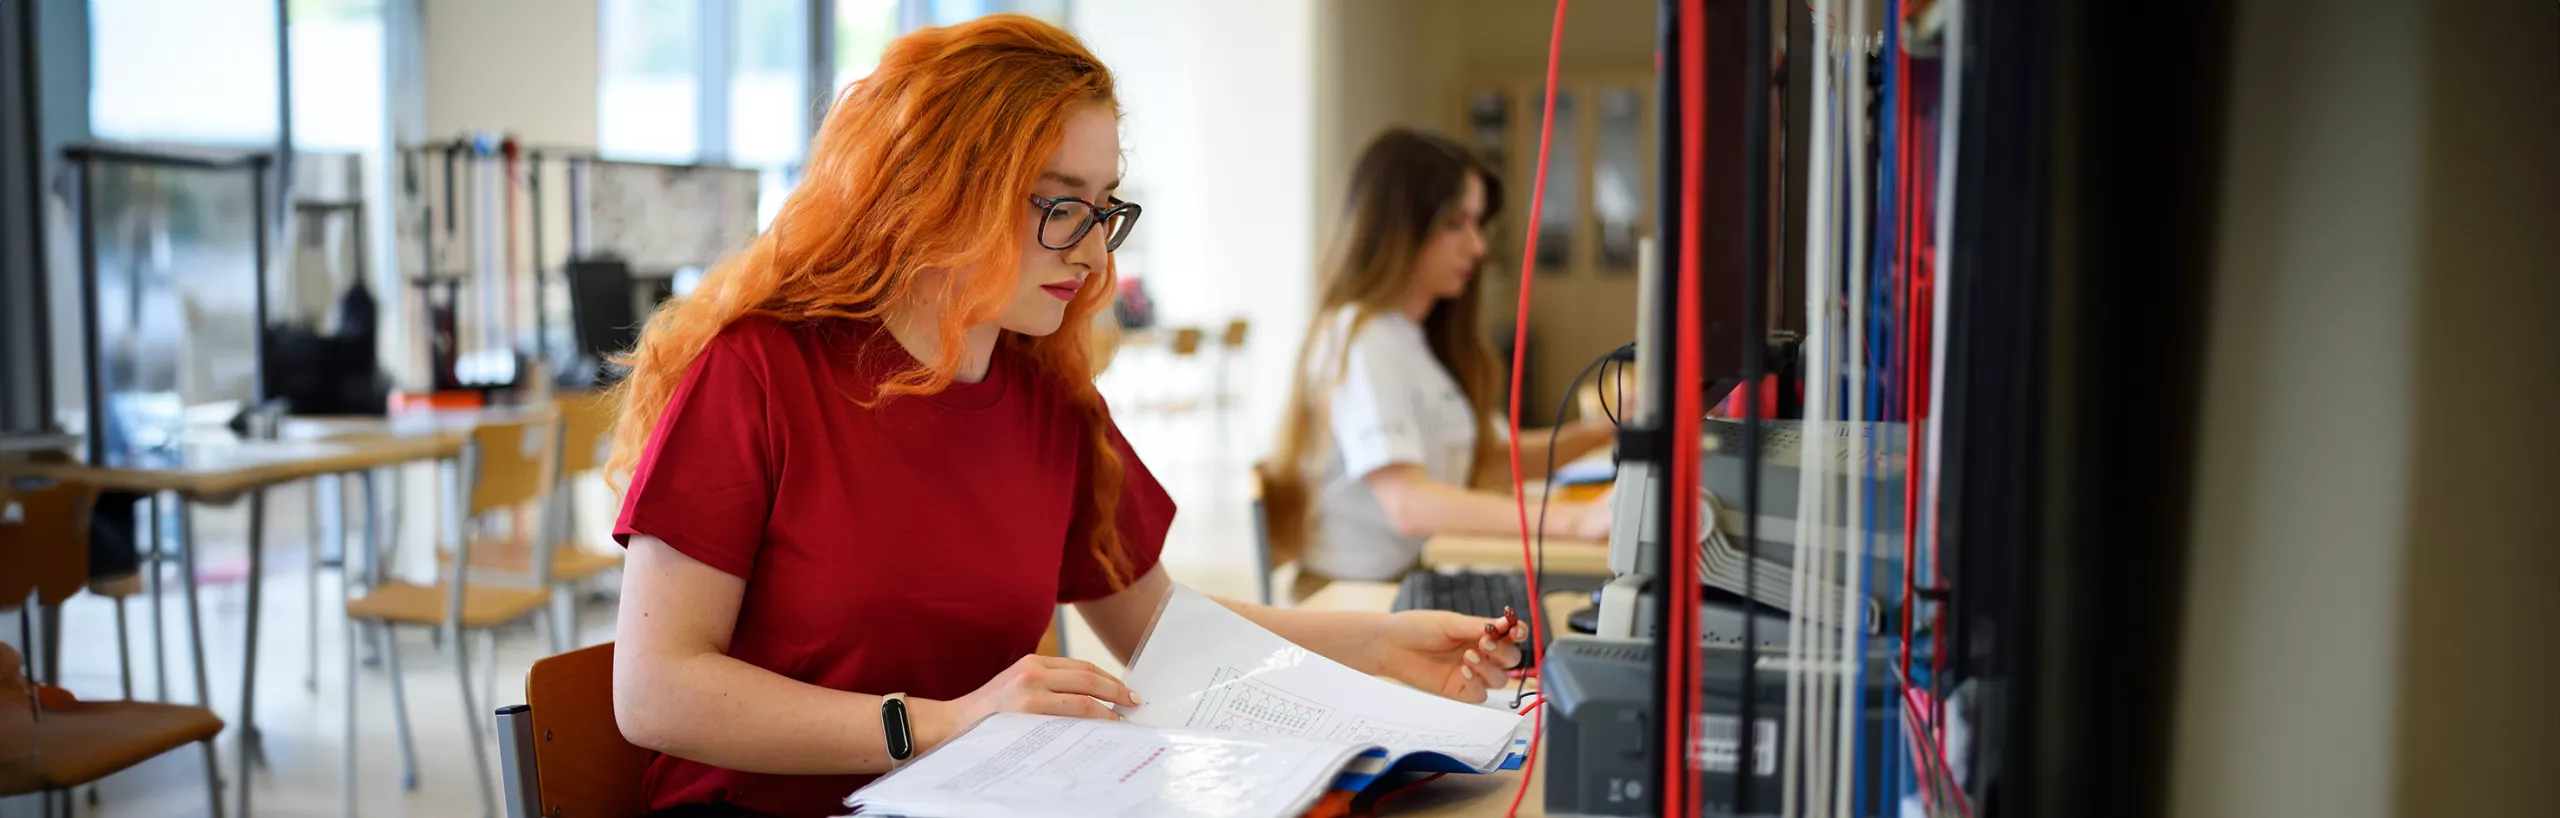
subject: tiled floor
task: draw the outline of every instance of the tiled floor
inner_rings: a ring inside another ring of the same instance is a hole
[[[388,680],[381,668],[361,668],[356,676],[358,734],[352,744],[346,739],[346,624],[336,605],[340,591],[335,572],[323,573],[318,674],[306,688],[308,636],[312,631],[306,577],[307,503],[297,488],[271,494],[267,572],[261,623],[257,714],[267,764],[249,778],[259,816],[338,816],[347,814],[343,766],[351,746],[358,766],[358,813],[367,816],[469,816],[482,811],[454,664],[423,629],[408,629],[398,635],[420,779],[416,791],[402,791]],[[1142,457],[1182,506],[1163,560],[1176,579],[1207,592],[1249,598],[1254,594],[1246,473],[1248,444],[1222,445],[1208,415],[1171,418],[1124,414],[1123,427]],[[208,815],[201,754],[189,747],[109,778],[98,789],[100,804],[79,814],[123,818]],[[62,671],[67,685],[85,698],[115,698],[119,693],[114,607],[106,601],[84,595],[67,604]],[[202,589],[209,678],[217,711],[236,725],[246,587],[236,581]],[[520,702],[524,672],[548,650],[540,631],[528,626],[502,634],[495,661],[499,704]],[[174,582],[163,613],[173,700],[195,700],[184,643],[185,622]],[[127,610],[139,698],[155,697],[147,603],[138,598]],[[612,603],[598,600],[582,610],[582,645],[612,638]],[[239,538],[208,534],[205,555],[209,565],[238,565],[245,549]],[[1118,670],[1080,623],[1070,616],[1069,652]],[[34,798],[0,799],[0,816],[38,815]],[[236,734],[226,730],[220,745],[225,775],[234,775]],[[199,526],[206,533],[239,528],[211,518]],[[492,706],[483,701],[472,717],[485,721]],[[491,743],[485,763],[494,771],[497,751]],[[480,677],[476,639],[472,675]]]

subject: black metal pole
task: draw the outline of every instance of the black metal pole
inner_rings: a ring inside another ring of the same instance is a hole
[[[270,254],[270,241],[266,199],[268,157],[251,158],[251,187],[253,202],[253,251],[254,265],[252,274],[255,290],[253,298],[253,331],[252,344],[254,365],[251,380],[251,406],[254,410],[267,400],[266,377],[268,340],[267,335],[270,298],[267,272]]]
[[[590,192],[592,159],[584,156],[572,157],[568,166],[568,208],[570,235],[570,257],[574,259],[584,258],[591,254],[589,215]]]
[[[99,327],[98,256],[94,226],[94,187],[88,159],[74,155],[68,165],[72,174],[80,279],[82,354],[84,377],[86,427],[84,431],[87,463],[102,464],[106,461],[106,390],[103,382]]]
[[[545,268],[547,257],[545,253],[541,176],[541,152],[527,151],[525,174],[526,195],[530,221],[529,238],[532,255],[531,274],[533,294],[534,329],[533,357],[547,363],[549,359],[547,353],[548,322]]]
[[[276,0],[276,40],[277,56],[279,136],[276,150],[277,200],[274,205],[278,225],[285,225],[292,214],[291,206],[295,166],[293,112],[292,51],[290,43],[290,0]]]
[[[1667,431],[1679,357],[1696,352],[1677,347],[1677,303],[1686,296],[1678,285],[1683,213],[1680,194],[1682,144],[1681,113],[1685,104],[1678,35],[1683,0],[1661,0],[1657,7],[1658,110],[1657,121],[1657,228],[1656,297],[1650,300],[1651,314],[1639,318],[1654,324],[1658,348],[1638,351],[1652,363],[1643,368],[1648,381],[1641,394],[1655,396],[1667,406],[1648,413],[1654,420],[1630,424],[1636,445],[1625,447],[1641,452],[1656,477],[1648,487],[1654,496],[1644,501],[1652,518],[1644,522],[1668,535],[1675,501],[1669,473],[1676,448]],[[1654,661],[1655,683],[1653,697],[1657,719],[1686,721],[1690,714],[1668,711],[1681,680],[1671,670],[1671,652],[1691,647],[1671,644],[1673,618],[1672,583],[1684,579],[1672,576],[1672,542],[1653,549],[1653,563],[1642,567],[1654,578],[1648,591],[1656,600],[1652,625],[1659,651]],[[1668,782],[1659,779],[1663,764],[1644,764],[1648,792],[1665,793]],[[1663,814],[1686,814],[1681,805],[1669,804],[1656,796],[1656,805]],[[1656,723],[1648,731],[1659,735],[1666,725]],[[1654,746],[1654,753],[1675,752],[1673,748]]]
[[[55,427],[48,275],[43,275],[49,256],[48,228],[40,192],[46,164],[40,120],[39,60],[34,46],[38,41],[36,14],[33,3],[14,4],[18,38],[13,44],[19,52],[20,99],[23,103],[23,154],[8,158],[13,161],[23,159],[28,189],[23,201],[26,217],[22,225],[28,232],[27,256],[36,274],[27,276],[29,302],[26,314],[31,330],[34,395],[33,414],[23,420],[28,429],[38,431]]]
[[[1768,2],[1744,2],[1743,190],[1744,320],[1743,354],[1743,485],[1745,566],[1745,600],[1756,605],[1761,465],[1759,443],[1764,395],[1767,308],[1764,299],[1764,279],[1770,274],[1768,231],[1771,203],[1769,177]],[[1750,778],[1759,710],[1757,615],[1743,617],[1742,695],[1734,780],[1736,812],[1748,814],[1754,807]]]

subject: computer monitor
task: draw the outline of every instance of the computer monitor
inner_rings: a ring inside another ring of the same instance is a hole
[[[567,265],[566,276],[570,288],[573,328],[579,354],[599,362],[632,347],[638,340],[639,324],[633,273],[628,264],[618,259],[592,258],[573,261]]]

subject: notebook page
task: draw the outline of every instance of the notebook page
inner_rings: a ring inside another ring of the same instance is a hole
[[[989,717],[955,739],[853,794],[845,802],[855,815],[928,815],[937,818],[971,818],[1027,815],[1130,818],[1296,818],[1330,787],[1337,773],[1360,749],[1353,746],[1284,738],[1229,736],[1086,719],[1006,713]]]
[[[1446,755],[1477,771],[1489,770],[1501,763],[1523,718],[1507,711],[1449,700],[1358,672],[1285,640],[1187,587],[1176,586],[1123,681],[1145,701],[1141,707],[1120,709],[1132,722],[1212,731],[1284,736],[1383,746],[1393,757],[1427,751]]]

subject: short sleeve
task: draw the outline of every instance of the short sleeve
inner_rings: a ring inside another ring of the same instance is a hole
[[[738,349],[738,335],[725,334],[704,348],[672,395],[637,464],[614,531],[615,539],[627,546],[630,535],[641,534],[657,538],[690,557],[742,579],[751,577],[772,505],[773,481],[768,462],[773,442],[767,420],[765,383]]]
[[[1152,570],[1157,564],[1176,509],[1174,502],[1114,425],[1107,432],[1124,470],[1115,515],[1115,527],[1127,559],[1125,579],[1132,582]],[[1089,546],[1082,531],[1071,531],[1060,570],[1058,602],[1071,603],[1104,598],[1116,592],[1109,572]]]
[[[1373,321],[1352,339],[1340,381],[1332,388],[1328,417],[1333,439],[1343,455],[1345,473],[1356,480],[1387,466],[1401,464],[1421,466],[1428,463],[1426,443],[1418,412],[1420,403],[1411,392],[1423,382],[1413,373],[1401,371],[1394,351],[1386,346],[1393,341]]]

